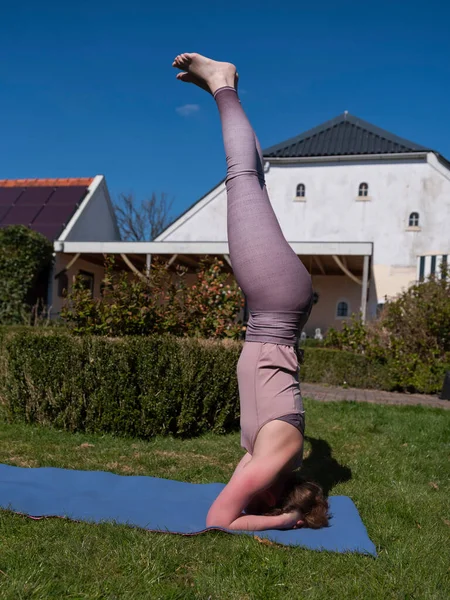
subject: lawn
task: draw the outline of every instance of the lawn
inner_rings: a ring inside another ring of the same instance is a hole
[[[200,599],[204,600],[337,599],[448,599],[450,595],[450,534],[449,485],[450,411],[417,407],[400,407],[350,403],[320,403],[306,400],[308,437],[305,467],[333,495],[347,494],[354,500],[380,556],[376,559],[362,555],[327,553],[261,543],[249,536],[214,532],[192,537],[157,534],[111,524],[98,526],[53,519],[36,521],[0,510],[0,598],[21,599]],[[148,442],[101,435],[74,434],[18,424],[0,423],[0,463],[31,467],[50,466],[78,469],[105,470],[125,475],[148,475],[198,482],[226,481],[241,454],[238,433],[224,436],[209,435],[189,440],[158,438]]]

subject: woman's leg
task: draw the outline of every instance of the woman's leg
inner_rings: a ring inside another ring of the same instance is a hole
[[[238,99],[236,90],[231,87],[218,88],[214,95],[220,112],[227,163],[228,237],[230,256],[236,278],[240,286],[246,295],[250,309],[256,311],[293,311],[308,310],[311,299],[311,279],[304,266],[286,241],[270,202],[265,184],[262,156],[258,141]]]
[[[185,71],[177,76],[184,81],[192,82],[213,94],[217,103],[221,119],[227,162],[228,234],[230,256],[235,276],[246,297],[251,311],[272,312],[294,311],[308,313],[311,303],[311,280],[307,270],[286,241],[270,202],[265,184],[262,154],[254,132],[240,104],[235,87],[236,69],[229,63],[221,63],[193,53],[179,55],[172,65]]]

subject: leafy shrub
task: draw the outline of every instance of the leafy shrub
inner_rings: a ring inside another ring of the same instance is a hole
[[[173,336],[127,337],[115,339],[87,336],[79,337],[49,331],[38,335],[31,330],[7,337],[5,343],[7,368],[2,393],[9,419],[54,426],[71,431],[106,432],[122,435],[148,438],[157,434],[196,435],[206,431],[225,432],[237,429],[239,422],[239,407],[237,383],[235,372],[241,344],[233,341],[208,341],[178,338]]]
[[[243,298],[237,283],[227,284],[227,274],[221,271],[223,263],[216,259],[210,264],[204,260],[197,274],[197,283],[190,287],[185,283],[186,269],[178,266],[174,274],[168,271],[164,264],[155,261],[148,277],[141,277],[122,271],[114,271],[114,261],[111,257],[106,263],[102,297],[95,300],[85,288],[81,278],[76,279],[61,315],[72,327],[75,334],[86,334],[114,336],[160,334],[168,333],[179,337],[224,338],[239,339],[243,328],[235,316],[243,305]]]
[[[414,285],[394,300],[387,302],[379,318],[365,326],[359,318],[354,318],[349,325],[344,325],[341,332],[330,330],[326,338],[326,346],[362,354],[375,364],[385,365],[393,388],[403,390],[433,393],[441,389],[445,372],[450,366],[450,282],[445,269],[441,278],[430,278],[427,282]]]
[[[306,348],[304,352],[304,359],[300,367],[301,381],[359,388],[371,388],[389,390],[393,388],[387,370],[384,365],[373,361],[365,356],[346,351],[320,348]]]
[[[299,345],[300,348],[324,347],[325,345],[325,340],[323,340],[312,338],[307,338],[304,340],[300,340]]]
[[[52,260],[53,245],[43,236],[22,225],[15,225],[0,229],[0,324],[29,322],[30,313],[30,294],[39,277],[45,276]]]
[[[119,435],[146,438],[160,434],[191,436],[210,431],[221,433],[236,430],[239,424],[239,402],[236,368],[242,344],[231,340],[205,340],[162,335],[114,338],[95,336],[76,336],[45,328],[38,333],[33,327],[16,332],[9,332],[0,339],[0,368],[4,371],[0,383],[0,395],[9,419],[52,426],[70,431],[107,432]],[[333,350],[307,347],[301,371],[301,380],[339,385],[386,388],[389,384],[382,367],[375,368],[366,357]]]

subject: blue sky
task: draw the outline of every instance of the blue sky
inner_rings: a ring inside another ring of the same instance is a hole
[[[450,159],[450,66],[449,3],[433,1],[328,2],[225,2],[173,1],[152,9],[150,1],[105,2],[80,0],[75,3],[23,1],[2,6],[0,25],[0,178],[106,176],[113,200],[122,192],[132,192],[140,199],[164,191],[174,200],[173,215],[181,213],[225,176],[225,164],[219,120],[213,100],[204,91],[177,81],[170,62],[179,52],[194,51],[237,64],[241,79],[241,98],[264,148],[282,141],[346,111],[439,152]]]

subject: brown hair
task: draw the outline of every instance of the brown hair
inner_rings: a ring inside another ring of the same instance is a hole
[[[276,506],[264,513],[268,516],[272,516],[299,510],[305,523],[304,527],[312,528],[316,529],[327,526],[330,516],[328,512],[329,508],[327,501],[320,486],[313,482],[307,481],[294,477],[290,477],[286,483],[281,497]]]

